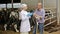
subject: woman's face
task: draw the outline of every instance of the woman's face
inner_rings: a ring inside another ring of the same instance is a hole
[[[23,6],[23,10],[27,10],[28,7],[26,5],[24,8]]]
[[[27,10],[28,7],[26,7],[28,6],[24,7],[24,10]]]

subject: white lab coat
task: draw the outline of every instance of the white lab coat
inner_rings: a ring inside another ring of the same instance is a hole
[[[20,28],[20,32],[28,32],[32,29],[30,29],[30,25],[29,18],[31,18],[27,16],[28,12],[23,10],[19,13],[20,15],[21,20],[22,19]]]

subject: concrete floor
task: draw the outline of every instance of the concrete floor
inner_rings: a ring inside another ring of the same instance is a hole
[[[19,33],[12,31],[0,31],[0,34],[21,34],[18,32]],[[49,33],[45,31],[44,30],[44,34],[60,34],[60,31],[55,32],[51,33]],[[32,34],[32,32],[29,33]],[[39,34],[38,32],[37,34]]]

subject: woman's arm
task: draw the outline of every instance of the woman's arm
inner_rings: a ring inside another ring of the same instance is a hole
[[[28,17],[27,16],[27,15],[23,13],[20,14],[22,20],[25,20],[30,18]]]

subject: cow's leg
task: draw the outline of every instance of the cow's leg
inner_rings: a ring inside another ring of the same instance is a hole
[[[4,25],[4,29],[6,32],[7,28],[7,24]]]
[[[17,24],[15,24],[14,27],[15,31],[18,32],[20,31],[17,29]]]

